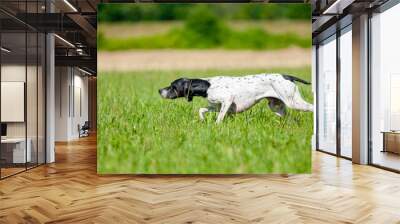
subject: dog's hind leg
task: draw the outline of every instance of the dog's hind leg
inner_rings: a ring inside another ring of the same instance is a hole
[[[313,110],[313,105],[305,101],[302,97],[299,90],[298,86],[291,82],[290,82],[286,84],[288,85],[271,85],[275,93],[273,97],[277,98],[278,99],[284,103],[288,108],[304,111],[308,111],[312,112]],[[271,97],[271,95],[268,96]]]
[[[301,110],[304,111],[308,111],[312,112],[313,110],[313,105],[305,101],[302,97],[297,86],[296,86],[294,90],[294,92],[292,96],[288,97],[287,102],[287,106],[293,109]]]
[[[285,116],[286,112],[286,105],[280,100],[276,98],[270,97],[268,97],[268,105],[271,110],[277,115],[281,117]]]

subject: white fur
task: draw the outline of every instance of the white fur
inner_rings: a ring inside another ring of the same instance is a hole
[[[208,96],[207,97],[209,104],[208,108],[200,108],[199,113],[200,119],[204,119],[205,113],[213,111],[219,112],[216,123],[220,123],[224,118],[227,113],[237,113],[245,111],[250,108],[261,100],[267,98],[275,98],[281,100],[284,104],[270,105],[271,109],[276,106],[282,106],[275,111],[278,115],[283,116],[283,112],[278,110],[284,108],[284,105],[290,108],[305,111],[313,111],[313,105],[306,102],[301,96],[298,88],[295,83],[284,78],[279,74],[259,74],[240,77],[235,77],[221,76],[209,78],[203,78],[211,84],[207,92]]]

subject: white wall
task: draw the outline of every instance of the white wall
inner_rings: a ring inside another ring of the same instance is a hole
[[[2,65],[1,68],[1,81],[12,81],[25,82],[26,69],[25,65]],[[11,123],[7,123],[7,136],[10,137],[25,137],[25,122],[9,122]],[[2,108],[0,109],[4,110],[7,108]],[[29,66],[27,70],[31,69]]]
[[[2,81],[20,81],[25,82],[25,75],[26,73],[25,69],[26,69],[25,65],[8,65],[6,64],[1,66],[2,74],[1,72],[2,78],[1,76]],[[29,70],[29,67],[28,68]]]
[[[78,124],[83,125],[85,121],[88,121],[88,78],[81,75],[84,73],[82,73],[77,70],[76,71],[75,69],[74,82],[75,83],[73,83],[75,91],[72,93],[76,95],[74,95],[75,105],[73,109],[76,111],[73,114],[71,135],[75,137],[79,137],[78,127],[77,129]],[[77,71],[80,72],[76,75]],[[81,112],[78,110],[81,109]]]
[[[18,81],[25,82],[25,76],[26,72],[25,69],[26,69],[25,65],[2,65],[1,68],[1,81]],[[7,136],[10,137],[25,137],[25,122],[10,122],[12,123],[7,123]],[[4,110],[7,108],[2,108],[0,109]]]
[[[88,78],[81,72],[78,69],[70,67],[56,67],[56,87],[55,100],[56,132],[55,141],[67,141],[79,138],[78,125],[83,125],[88,119]],[[81,113],[79,112],[79,105],[81,105]]]
[[[69,138],[69,126],[68,122],[69,112],[69,100],[70,100],[68,95],[69,91],[70,82],[69,67],[56,67],[55,70],[55,141],[67,141]]]
[[[5,108],[1,110],[1,122],[25,122],[24,114],[25,116],[25,82],[7,82],[1,81],[1,108]],[[36,105],[33,106],[36,108]]]

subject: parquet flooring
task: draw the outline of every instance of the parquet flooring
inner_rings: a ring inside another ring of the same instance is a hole
[[[96,141],[94,136],[67,144],[56,144],[56,163],[39,167],[24,173],[0,181],[0,223],[375,223],[400,223],[400,175],[368,166],[354,165],[349,161],[318,152],[313,152],[313,174],[307,175],[226,175],[152,176],[114,175],[102,176],[96,175]]]

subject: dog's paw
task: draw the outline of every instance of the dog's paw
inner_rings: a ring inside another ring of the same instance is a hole
[[[201,121],[204,121],[205,119],[205,113],[209,111],[208,110],[207,108],[200,108],[199,111],[199,117]]]

